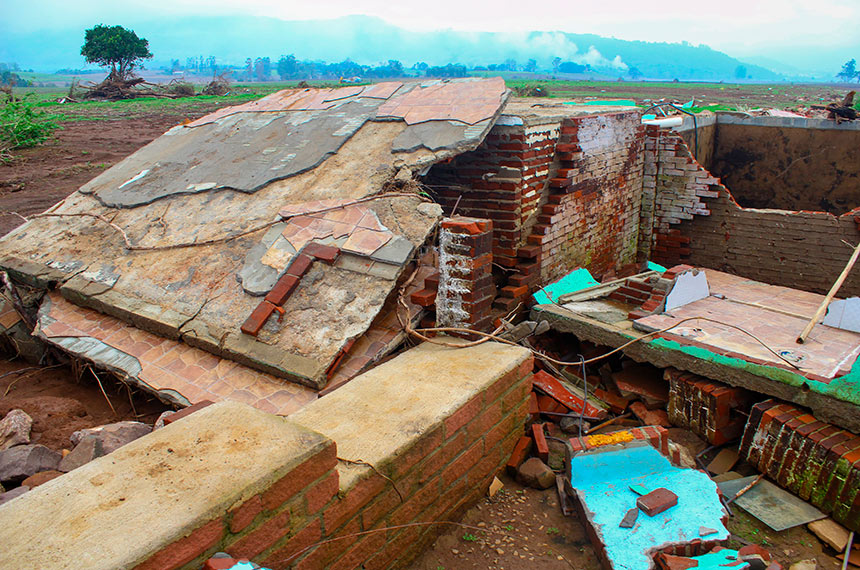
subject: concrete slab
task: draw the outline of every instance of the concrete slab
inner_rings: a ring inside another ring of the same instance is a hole
[[[717,487],[704,473],[694,469],[683,469],[672,466],[662,454],[647,443],[633,443],[577,454],[572,458],[570,466],[571,484],[585,512],[587,521],[602,544],[611,568],[630,570],[648,570],[654,568],[653,555],[660,549],[701,540],[699,529],[703,526],[718,530],[706,540],[720,541],[729,538],[729,533],[722,521],[727,515],[718,498]],[[650,489],[666,488],[678,496],[678,504],[652,516],[641,514],[631,529],[619,525],[628,511],[636,505],[638,496],[629,486],[642,484]]]
[[[677,329],[653,337],[630,327],[640,322],[627,320],[608,323],[569,310],[556,304],[544,304],[533,307],[530,318],[537,321],[547,320],[554,330],[571,333],[584,340],[609,347],[618,347],[638,338],[644,339],[624,347],[623,353],[638,362],[648,362],[660,368],[673,367],[798,404],[811,409],[816,417],[854,432],[860,431],[860,415],[856,412],[860,401],[860,369],[856,356],[860,343],[857,333],[819,326],[814,329],[810,341],[801,346],[795,343],[796,336],[821,303],[821,295],[766,284],[708,269],[707,274],[712,296],[672,312],[670,316],[655,315],[656,319],[644,320],[650,330],[662,328],[680,320],[677,313],[686,311],[684,316],[708,316],[717,320],[725,320],[728,306],[736,316],[735,324],[749,330],[778,350],[784,350],[789,357],[798,352],[820,354],[825,360],[806,359],[800,363],[802,370],[796,370],[770,353],[751,337],[739,332],[729,333],[727,326],[713,325],[713,332],[724,332],[733,344],[731,348],[701,343],[702,335],[711,326],[704,321],[684,323]],[[715,303],[705,312],[689,310],[698,304]]]
[[[265,489],[307,459],[333,443],[327,438],[279,417],[237,403],[225,402],[211,405],[178,422],[165,427],[36,488],[0,508],[0,544],[0,568],[88,568],[93,570],[135,567],[153,553]],[[130,520],[145,533],[116,531],[127,527]],[[56,505],[61,503],[69,507],[58,511]]]
[[[98,368],[112,371],[120,378],[174,405],[188,406],[204,400],[241,402],[270,413],[288,415],[317,398],[316,391],[246,367],[196,348],[143,331],[112,317],[71,304],[56,293],[47,295],[41,308],[35,335],[75,356],[94,363]]]
[[[382,118],[375,109],[425,85],[394,83],[368,89],[289,90],[248,108],[227,110],[188,126],[178,127],[139,151],[51,209],[0,239],[0,266],[24,282],[47,288],[58,284],[66,298],[166,338],[178,340],[262,371],[319,388],[325,385],[325,372],[349,341],[366,331],[396,284],[408,251],[422,245],[441,216],[441,209],[415,195],[384,195],[381,190],[398,175],[407,179],[431,165],[478,147],[510,95],[501,81],[469,78],[430,83],[447,110],[429,121],[475,120],[456,141],[439,150],[392,151],[392,142],[409,126],[395,106]],[[347,201],[374,197],[362,204],[389,233],[382,240],[368,227],[349,235],[342,245],[371,256],[397,237],[397,246],[383,252],[359,278],[337,266],[314,267],[288,300],[283,318],[271,317],[257,338],[242,334],[240,328],[297,247],[275,238],[278,212],[288,206],[322,200]],[[465,105],[458,99],[464,92],[478,94]],[[429,113],[423,99],[415,104]]]

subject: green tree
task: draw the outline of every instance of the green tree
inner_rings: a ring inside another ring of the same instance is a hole
[[[856,66],[856,59],[852,58],[843,65],[841,70],[836,76],[846,82],[856,79],[860,82],[860,73],[858,73]]]
[[[111,68],[110,77],[126,80],[143,59],[151,59],[154,55],[149,51],[147,39],[137,37],[135,32],[120,26],[106,26],[101,24],[85,31],[85,42],[81,48],[81,53],[88,63],[95,63],[101,66]]]

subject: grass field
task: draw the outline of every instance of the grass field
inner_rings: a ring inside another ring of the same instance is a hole
[[[506,84],[512,88],[539,86],[552,98],[583,100],[621,99],[634,100],[638,106],[648,106],[650,102],[662,99],[684,103],[694,100],[694,110],[746,110],[762,107],[767,108],[794,109],[824,104],[841,99],[852,87],[847,84],[730,84],[726,83],[601,81],[572,81],[552,80],[540,81],[509,79]],[[88,101],[77,103],[58,103],[57,101],[68,94],[68,88],[42,87],[15,89],[18,94],[31,93],[43,110],[59,116],[59,120],[65,122],[103,120],[146,117],[154,114],[189,115],[217,107],[239,104],[256,99],[278,90],[297,86],[298,81],[256,83],[233,83],[231,92],[224,96],[199,96],[176,99],[144,98],[116,102]],[[312,86],[337,86],[334,81],[311,81]]]

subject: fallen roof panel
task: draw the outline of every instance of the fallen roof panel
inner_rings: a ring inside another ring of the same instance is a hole
[[[66,298],[160,335],[319,389],[325,386],[327,369],[353,340],[364,333],[387,300],[411,255],[425,242],[442,214],[440,208],[414,193],[382,193],[394,179],[407,180],[424,168],[479,146],[510,96],[501,80],[466,79],[314,90],[287,90],[250,105],[217,113],[194,125],[177,127],[117,165],[57,205],[0,239],[0,265],[19,279],[48,288],[56,284]],[[303,246],[313,242],[343,249],[335,264],[313,263],[280,308],[259,324],[257,337],[239,330]],[[430,89],[444,104],[414,136],[407,133],[415,127],[394,116],[379,117],[376,108],[406,92]],[[341,213],[325,216],[288,214],[289,208],[321,200],[337,200]],[[475,95],[462,117],[479,123],[451,129],[450,102],[466,94]],[[314,223],[314,231],[297,231],[304,222]],[[358,211],[363,218],[351,226],[346,222]],[[399,145],[400,136],[420,144]]]

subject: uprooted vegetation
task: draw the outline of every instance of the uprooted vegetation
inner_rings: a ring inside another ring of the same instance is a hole
[[[11,151],[16,149],[32,147],[44,143],[56,129],[61,128],[56,121],[56,117],[35,109],[35,102],[30,95],[18,98],[4,91],[0,96],[0,162],[5,162],[11,159]]]

